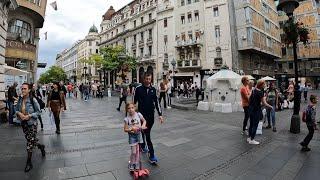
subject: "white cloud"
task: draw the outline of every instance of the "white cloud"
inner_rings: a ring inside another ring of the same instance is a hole
[[[47,68],[54,64],[55,60],[56,54],[60,52],[64,49],[69,48],[76,41],[82,39],[86,36],[88,32],[90,27],[94,24],[100,29],[100,24],[102,20],[102,16],[108,9],[111,5],[117,10],[121,8],[133,0],[57,0],[58,10],[56,11],[49,5],[55,0],[48,0],[47,4],[46,15],[45,19],[44,26],[40,31],[39,62],[47,62]],[[47,39],[46,41],[43,33],[48,32]],[[44,71],[43,69],[38,69],[38,74]]]

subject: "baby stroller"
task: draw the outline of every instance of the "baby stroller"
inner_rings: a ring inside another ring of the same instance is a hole
[[[139,168],[140,166],[139,170],[134,170],[136,171],[131,172],[133,176],[134,180],[142,179],[148,177],[150,173],[151,172],[147,169],[143,169],[142,167],[141,156],[141,150],[139,146],[138,150],[139,149],[138,153],[139,159]],[[129,164],[130,166],[130,162],[129,160]]]

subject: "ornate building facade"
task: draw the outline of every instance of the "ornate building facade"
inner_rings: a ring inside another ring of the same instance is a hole
[[[15,10],[10,10],[8,14],[8,32],[7,34],[6,45],[5,62],[7,65],[15,67],[29,72],[27,80],[29,82],[34,82],[36,78],[37,67],[38,65],[38,50],[40,37],[39,36],[39,31],[43,26],[46,8],[47,0],[16,0],[18,6]]]

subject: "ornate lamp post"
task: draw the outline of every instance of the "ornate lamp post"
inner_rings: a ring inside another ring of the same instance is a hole
[[[171,62],[172,68],[173,66],[173,72],[172,70],[173,74],[173,79],[172,77],[173,81],[173,85],[174,87],[174,82],[175,72],[176,62],[174,58],[173,58]]]
[[[297,40],[293,40],[295,41],[292,41],[293,49],[294,60],[295,72],[295,81],[294,100],[294,107],[293,114],[291,119],[290,132],[295,134],[300,133],[300,118],[299,114],[300,108],[300,103],[301,95],[299,90],[298,77],[298,69],[297,60],[298,62],[297,55]],[[279,3],[276,10],[285,12],[286,14],[289,18],[288,22],[290,23],[294,23],[293,14],[294,10],[299,6],[299,4],[298,0],[279,0]]]
[[[86,73],[87,69],[87,66],[84,66],[83,68],[84,72],[84,77],[85,83],[86,85],[87,72]]]
[[[118,59],[121,61],[125,59],[126,59],[126,54],[122,53],[121,52],[118,56]],[[123,68],[125,67],[120,67],[121,69],[121,77],[124,82],[125,80],[125,76],[123,71],[125,70]]]

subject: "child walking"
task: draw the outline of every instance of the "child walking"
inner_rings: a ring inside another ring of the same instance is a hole
[[[134,103],[131,102],[126,104],[126,109],[127,115],[124,120],[124,132],[127,132],[129,136],[129,144],[131,148],[131,152],[129,166],[129,170],[132,171],[138,170],[140,169],[139,165],[140,157],[139,158],[140,153],[139,152],[140,148],[139,147],[139,143],[142,143],[142,139],[141,130],[146,129],[146,121],[140,112],[136,112],[136,108]]]
[[[311,95],[310,98],[310,103],[307,107],[305,113],[306,111],[306,121],[305,121],[309,132],[305,138],[300,144],[302,147],[301,151],[309,151],[311,150],[308,146],[313,137],[314,131],[316,128],[316,119],[315,121],[316,113],[316,106],[318,99],[317,101],[317,96],[313,95]]]

